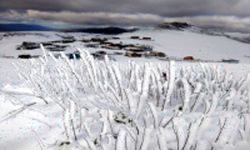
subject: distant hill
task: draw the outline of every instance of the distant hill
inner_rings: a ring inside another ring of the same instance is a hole
[[[118,27],[95,27],[91,28],[80,28],[76,29],[64,30],[66,32],[82,32],[96,34],[100,34],[115,35],[129,32],[133,32],[139,29],[134,28],[132,29],[130,29]]]
[[[132,29],[117,27],[95,27],[85,28],[67,29],[62,30],[54,29],[53,29],[39,25],[31,24],[13,23],[0,23],[0,32],[9,32],[14,31],[12,32],[19,31],[53,31],[70,32],[80,32],[96,34],[101,34],[114,35],[121,34],[123,33],[136,31],[137,29],[134,28]]]
[[[4,24],[0,24],[0,32],[4,32],[17,31],[51,31],[52,29],[42,26],[38,25],[30,24],[12,23],[2,23]]]
[[[157,27],[164,29],[181,30],[192,27],[193,26],[185,22],[165,22],[161,24]]]

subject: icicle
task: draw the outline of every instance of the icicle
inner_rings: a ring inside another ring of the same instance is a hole
[[[160,128],[157,135],[159,143],[159,146],[160,150],[168,150],[166,137],[165,136],[164,132],[162,128]]]
[[[149,103],[149,104],[153,118],[154,118],[154,126],[156,129],[159,125],[159,122],[157,113],[156,108],[152,103]]]
[[[189,106],[190,102],[191,92],[190,86],[186,79],[182,79],[182,81],[184,88],[185,93],[184,102],[183,111],[186,112],[190,111],[190,107]]]
[[[169,72],[170,72],[169,77],[168,89],[166,98],[163,105],[163,109],[167,107],[167,106],[170,101],[171,96],[174,89],[175,79],[176,76],[175,71],[176,70],[175,67],[175,63],[174,61],[170,61],[170,65]]]
[[[206,113],[207,116],[211,115],[215,110],[218,104],[218,99],[219,101],[218,97],[218,93],[215,93],[212,98],[212,103],[211,101],[210,107]]]
[[[40,43],[40,47],[43,53],[44,58],[47,63],[48,61],[47,54],[45,49],[43,45],[41,44]]]

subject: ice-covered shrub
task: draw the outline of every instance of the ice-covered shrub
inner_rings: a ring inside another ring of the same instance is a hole
[[[33,89],[35,95],[42,97],[48,103],[56,103],[62,110],[63,115],[62,122],[65,128],[66,139],[72,142],[77,141],[82,148],[97,149],[128,149],[159,149],[163,150],[168,149],[176,149],[180,150],[191,149],[220,149],[227,145],[234,145],[241,141],[250,141],[250,135],[249,110],[250,105],[249,82],[249,76],[240,78],[236,78],[231,74],[219,67],[206,64],[200,64],[183,67],[175,62],[163,63],[159,65],[151,63],[141,64],[136,64],[135,62],[119,63],[109,60],[107,56],[104,61],[96,61],[87,51],[79,50],[82,58],[78,60],[70,60],[62,53],[60,58],[56,58],[51,54],[47,55],[39,60],[30,60],[29,70],[21,68],[26,66],[19,66],[20,77],[24,79],[29,87]]]

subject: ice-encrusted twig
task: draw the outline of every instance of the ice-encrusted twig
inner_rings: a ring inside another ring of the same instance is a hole
[[[126,146],[125,142],[126,134],[125,130],[121,129],[119,132],[116,143],[116,150],[126,150],[126,147],[125,144]]]
[[[172,128],[175,135],[176,139],[177,150],[180,150],[180,143],[179,136],[177,131],[173,120],[171,122],[172,124]]]
[[[16,117],[17,115],[21,113],[29,107],[30,107],[36,104],[35,102],[27,104],[26,104],[23,106],[17,109],[12,111],[5,115],[5,117],[4,117],[0,120],[0,124],[1,123],[12,118]]]

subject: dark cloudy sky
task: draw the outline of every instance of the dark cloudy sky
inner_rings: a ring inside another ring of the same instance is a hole
[[[0,0],[0,18],[2,21],[15,21],[38,22],[42,22],[46,24],[52,23],[51,25],[68,23],[66,24],[89,25],[137,25],[146,26],[158,24],[164,21],[171,21],[175,20],[180,21],[186,21],[192,24],[203,26],[210,26],[223,27],[228,29],[244,31],[250,31],[250,0]]]

